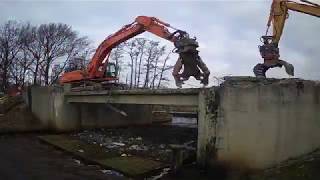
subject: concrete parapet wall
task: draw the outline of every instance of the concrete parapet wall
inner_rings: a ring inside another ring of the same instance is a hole
[[[258,80],[255,78],[235,78],[226,81],[220,88],[215,91],[218,96],[213,97],[218,105],[210,107],[209,103],[207,109],[211,110],[206,120],[202,119],[199,123],[199,143],[198,160],[209,164],[218,160],[224,162],[238,166],[244,166],[250,168],[266,168],[277,164],[285,160],[299,156],[310,152],[320,147],[320,86],[317,82],[294,79],[290,79],[278,80],[274,79],[264,80]]]

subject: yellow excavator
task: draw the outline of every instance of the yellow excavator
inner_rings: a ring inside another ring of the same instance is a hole
[[[256,65],[253,69],[253,71],[256,77],[266,77],[265,74],[268,69],[276,67],[280,67],[284,66],[287,73],[292,76],[294,75],[294,69],[293,65],[283,60],[280,60],[279,47],[278,47],[281,36],[283,32],[284,26],[287,19],[289,10],[306,14],[317,17],[320,17],[320,5],[306,0],[300,0],[300,2],[291,1],[287,0],[273,0],[272,2],[269,19],[268,18],[267,29],[265,35],[261,37],[263,45],[259,46],[259,50],[261,55],[264,60],[264,63],[260,63]],[[270,28],[272,24],[272,36],[268,35],[268,31]]]

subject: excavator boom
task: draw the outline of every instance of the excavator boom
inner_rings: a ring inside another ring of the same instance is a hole
[[[294,11],[306,14],[317,17],[320,17],[320,6],[314,3],[310,3],[309,1],[302,1],[307,3],[300,3],[292,1],[284,0],[273,0],[271,7],[270,14],[267,26],[270,27],[272,22],[273,28],[273,43],[278,45],[279,42],[284,28],[285,22],[288,16],[288,10]]]
[[[283,60],[280,60],[279,46],[279,42],[281,38],[285,24],[286,20],[288,17],[288,10],[293,11],[311,15],[316,17],[320,17],[320,6],[307,0],[300,0],[304,3],[299,3],[294,1],[286,0],[273,0],[272,3],[269,18],[268,20],[266,34],[261,37],[263,41],[263,45],[259,46],[260,53],[265,62],[262,64],[260,63],[255,66],[253,70],[255,75],[258,77],[265,77],[265,73],[268,69],[276,67],[280,67],[284,66],[286,71],[289,75],[294,76],[294,69],[293,65]],[[268,30],[272,24],[272,36],[268,36]]]
[[[101,43],[97,49],[86,70],[78,70],[66,73],[63,74],[60,80],[60,83],[67,83],[79,81],[83,80],[87,80],[103,78],[104,76],[106,66],[108,63],[108,57],[114,47],[127,40],[146,31],[154,34],[160,37],[168,40],[174,43],[176,42],[176,40],[182,37],[188,37],[188,35],[185,31],[178,30],[170,26],[170,24],[163,22],[158,19],[154,17],[138,16],[133,23],[124,26],[120,30],[113,34],[109,36]],[[175,30],[175,32],[171,33],[168,28]]]

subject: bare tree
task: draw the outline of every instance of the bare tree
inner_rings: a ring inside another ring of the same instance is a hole
[[[39,70],[43,57],[42,59],[43,54],[42,56],[43,47],[39,39],[37,27],[31,25],[31,24],[27,24],[22,27],[22,35],[21,42],[23,46],[23,48],[27,50],[33,60],[33,64],[31,70],[33,74],[33,84],[40,84],[40,81],[38,81]]]
[[[150,86],[153,90],[155,87],[155,82],[158,77],[159,73],[158,74],[158,69],[160,69],[159,66],[161,56],[165,53],[165,46],[161,46],[163,47],[156,48],[155,51],[155,59],[153,64],[152,65],[153,69],[152,84],[151,82]]]
[[[138,44],[137,48],[139,53],[139,59],[138,70],[137,85],[139,88],[140,84],[141,73],[143,58],[145,54],[145,47],[147,40],[144,38],[137,38],[136,41],[137,39],[137,44]]]
[[[159,42],[151,41],[149,41],[148,46],[146,48],[146,61],[144,65],[145,67],[145,75],[144,88],[148,88],[149,86],[150,79],[150,75],[152,70],[152,64],[155,60],[157,56],[157,48],[159,44]]]
[[[0,26],[0,74],[2,82],[1,85],[1,90],[4,91],[8,88],[9,82],[10,67],[14,61],[19,52],[20,48],[20,42],[19,38],[20,32],[20,26],[21,25],[16,22],[12,21],[7,21],[4,25]]]
[[[125,43],[124,42],[123,52],[124,52],[130,57],[126,58],[130,60],[129,61],[127,64],[130,69],[130,87],[133,88],[139,88],[141,80],[141,78],[143,62],[145,54],[144,52],[146,49],[145,45],[146,45],[147,40],[144,38],[135,38],[131,40]]]
[[[160,88],[162,80],[163,81],[168,81],[168,79],[164,77],[165,72],[173,68],[173,66],[168,66],[167,63],[170,58],[170,53],[171,55],[172,51],[170,51],[165,58],[163,62],[163,64],[160,71],[158,84],[157,87],[158,88]]]
[[[123,69],[126,65],[129,69],[125,78],[128,83],[128,74],[130,81],[130,88],[156,88],[160,87],[162,82],[168,80],[164,77],[166,76],[165,72],[170,69],[167,62],[171,53],[167,53],[167,55],[164,59],[162,55],[166,54],[166,46],[161,46],[159,42],[154,41],[143,38],[135,38],[124,43],[122,48],[121,46],[121,51],[116,49],[117,56],[121,58]]]
[[[13,80],[14,84],[18,85],[22,87],[26,84],[24,83],[29,80],[28,77],[30,74],[30,69],[33,62],[33,60],[30,56],[30,55],[26,50],[22,48],[15,58],[15,63],[11,63],[13,64],[10,66],[10,75]]]
[[[114,61],[117,68],[119,78],[121,76],[121,72],[123,69],[123,65],[124,51],[125,43],[122,43],[120,44],[112,50],[110,57],[110,61]]]
[[[130,63],[129,61],[128,65],[130,68],[130,88],[136,87],[136,79],[135,81],[136,73],[135,75],[136,70],[136,66],[135,66],[139,53],[136,48],[137,47],[137,43],[136,43],[135,39],[127,42],[125,42],[126,51],[125,49],[124,51],[129,55]]]
[[[78,38],[76,32],[72,31],[71,27],[65,24],[56,24],[52,23],[50,24],[46,24],[42,25],[38,28],[38,32],[40,43],[43,47],[44,51],[43,50],[43,55],[44,77],[45,85],[49,85],[49,75],[51,66],[53,62],[61,58],[65,58],[63,65],[64,67],[70,58],[78,55],[79,51],[83,48],[88,45],[86,38]]]
[[[34,26],[28,23],[23,24],[12,21],[9,21],[0,26],[0,66],[1,90],[3,91],[7,89],[10,83],[14,83],[23,87],[26,81],[30,82],[31,77],[33,80],[33,84],[43,84],[48,85],[54,82],[56,82],[59,76],[64,70],[69,61],[78,58],[84,59],[82,67],[86,64],[92,50],[89,45],[90,43],[87,37],[81,37],[66,24],[57,23],[43,24],[39,26]]]
[[[25,37],[23,41],[24,46],[32,56],[35,59],[34,64],[33,72],[34,76],[34,84],[40,83],[37,80],[44,81],[45,86],[51,84],[51,82],[55,82],[61,73],[64,69],[70,59],[81,56],[81,54],[89,45],[89,40],[85,37],[81,37],[79,38],[77,33],[71,29],[71,27],[65,24],[57,23],[59,24],[51,23],[49,24],[43,24],[38,27],[27,25],[24,28]],[[55,76],[50,77],[51,69],[54,64],[55,66]],[[57,64],[59,64],[60,68],[57,68]]]

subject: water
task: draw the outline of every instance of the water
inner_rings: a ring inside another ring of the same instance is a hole
[[[171,125],[176,126],[182,127],[197,128],[197,118],[183,117],[178,117],[174,116],[172,119]]]

